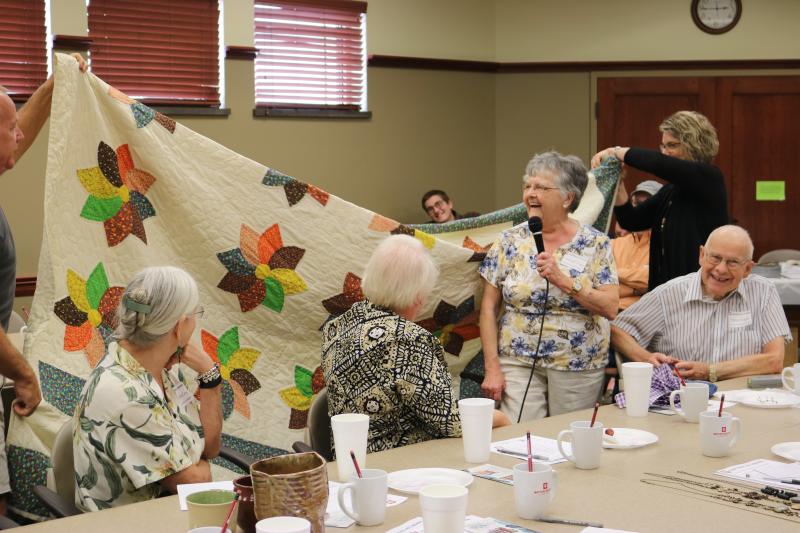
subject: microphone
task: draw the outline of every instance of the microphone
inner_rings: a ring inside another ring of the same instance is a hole
[[[536,357],[534,357],[529,377],[520,407],[517,423],[521,421],[522,414],[529,389],[539,356],[539,352],[542,336],[544,321],[547,310],[547,304],[549,293],[550,282],[545,277],[545,290],[544,301],[540,317],[540,327],[537,340],[536,349]],[[534,239],[537,248],[537,252],[541,253],[545,251],[542,232],[543,225],[541,218],[536,215],[528,219],[528,227]]]
[[[542,232],[543,226],[541,218],[537,216],[534,216],[528,219],[528,225],[529,229],[532,234],[537,248],[537,252],[541,253],[545,251],[543,240]]]

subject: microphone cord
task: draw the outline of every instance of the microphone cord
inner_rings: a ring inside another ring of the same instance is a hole
[[[541,315],[541,321],[538,336],[535,354],[533,359],[533,363],[522,401],[520,408],[517,423],[520,423],[522,414],[529,389],[535,369],[537,361],[539,357],[539,350],[542,337],[544,321],[549,293],[550,282],[545,277],[546,286],[543,309]]]

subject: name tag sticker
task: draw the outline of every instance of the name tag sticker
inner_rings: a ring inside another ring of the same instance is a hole
[[[560,263],[561,266],[568,270],[574,270],[579,272],[583,272],[589,259],[589,257],[579,255],[573,252],[569,252],[562,257]]]
[[[181,409],[185,409],[188,405],[193,399],[193,397],[183,383],[178,383],[173,389],[176,396],[176,400],[178,404]]]
[[[729,321],[729,329],[743,328],[752,324],[752,317],[750,312],[744,311],[746,312],[734,312],[730,313],[728,323]]]

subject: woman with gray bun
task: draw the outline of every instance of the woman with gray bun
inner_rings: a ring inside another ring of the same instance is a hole
[[[221,443],[222,414],[221,409],[221,377],[218,365],[191,340],[197,321],[203,314],[196,283],[188,273],[176,267],[152,267],[140,271],[127,286],[117,311],[117,325],[106,355],[91,374],[83,390],[75,413],[73,446],[76,482],[76,506],[85,511],[95,511],[157,497],[164,489],[175,494],[178,484],[211,481],[209,460],[218,454]]]

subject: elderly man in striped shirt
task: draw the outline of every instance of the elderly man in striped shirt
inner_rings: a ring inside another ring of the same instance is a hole
[[[771,282],[757,275],[749,275],[752,269],[753,242],[742,227],[727,225],[714,230],[700,249],[700,271],[676,278],[646,294],[639,301],[617,316],[612,325],[612,346],[627,359],[661,364],[674,364],[684,377],[713,381],[748,375],[777,373],[782,369],[784,343],[791,340],[789,328],[777,291]]]

